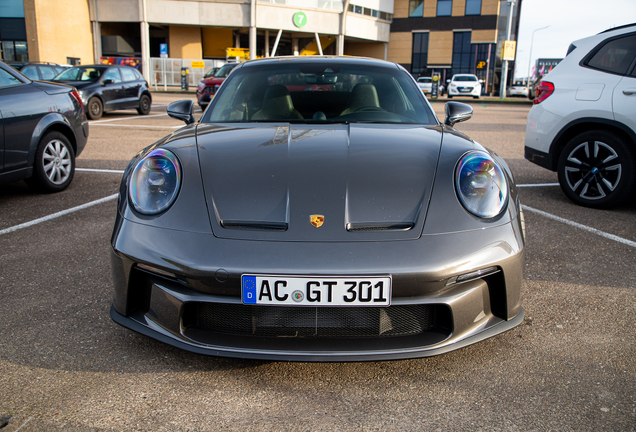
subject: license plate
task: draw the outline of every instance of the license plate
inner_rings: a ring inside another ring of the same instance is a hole
[[[244,304],[300,306],[389,306],[391,297],[391,276],[367,277],[323,277],[319,276],[301,277],[295,277],[268,275],[252,275],[244,274],[242,278],[242,299]]]
[[[460,92],[469,92],[473,90],[469,88],[460,88],[460,90],[459,88]]]

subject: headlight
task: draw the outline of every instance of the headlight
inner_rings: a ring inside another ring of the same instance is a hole
[[[146,155],[136,166],[131,176],[129,184],[129,195],[135,210],[143,214],[152,215],[165,211],[174,201],[178,193],[181,181],[181,170],[177,157],[171,152],[164,149],[155,149]]]
[[[506,207],[508,200],[508,187],[506,178],[502,170],[488,153],[481,151],[476,151],[465,154],[458,163],[455,178],[456,190],[460,201],[466,210],[478,217],[485,218],[491,218],[500,214]]]

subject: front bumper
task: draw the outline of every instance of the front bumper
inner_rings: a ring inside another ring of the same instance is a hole
[[[524,319],[519,297],[522,274],[523,243],[519,218],[499,227],[468,232],[426,236],[414,241],[342,243],[258,242],[219,239],[213,236],[157,228],[119,219],[113,239],[112,267],[116,294],[110,316],[121,325],[174,346],[197,353],[219,356],[293,361],[350,361],[412,358],[438,355],[477,342],[513,328]],[[242,273],[347,275],[372,275],[391,274],[393,283],[391,307],[383,308],[341,308],[341,316],[356,315],[363,321],[359,309],[375,310],[364,314],[381,316],[379,326],[397,328],[395,311],[420,330],[401,334],[379,331],[375,337],[296,337],[292,334],[263,335],[262,330],[277,318],[277,328],[293,323],[281,324],[282,306],[250,306],[241,304],[240,277]],[[495,265],[500,271],[482,278],[448,284],[455,276]],[[414,311],[425,311],[428,316],[425,326]],[[159,273],[137,267],[140,263],[159,268]],[[161,271],[173,273],[175,277],[162,275]]]
[[[452,96],[469,96],[476,97],[480,96],[481,91],[479,87],[470,88],[470,90],[464,90],[462,89],[467,89],[469,88],[457,86],[459,87],[453,88],[449,88],[449,90],[448,94]]]

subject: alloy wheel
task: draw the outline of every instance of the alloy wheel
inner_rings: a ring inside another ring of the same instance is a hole
[[[582,143],[577,146],[569,153],[565,162],[564,173],[568,187],[576,194],[586,200],[595,200],[602,199],[615,190],[620,182],[622,173],[622,165],[617,153],[611,146],[603,142],[590,140]]]
[[[67,181],[71,173],[72,161],[72,157],[65,144],[59,140],[51,140],[46,146],[42,156],[44,173],[53,184],[59,185]]]

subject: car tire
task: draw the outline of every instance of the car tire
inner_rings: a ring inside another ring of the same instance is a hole
[[[87,114],[88,118],[92,120],[96,120],[102,117],[103,113],[103,105],[101,101],[98,97],[93,97],[88,101],[87,106]]]
[[[478,99],[481,97],[477,96],[473,96],[474,99]]]
[[[149,96],[145,94],[140,97],[139,103],[139,107],[137,108],[137,112],[141,115],[146,115],[150,113],[151,107],[151,101]]]
[[[454,96],[449,94],[446,96],[450,99]]]
[[[49,132],[41,139],[35,156],[33,176],[26,180],[29,187],[42,192],[59,192],[67,188],[73,179],[75,167],[75,156],[73,148],[68,139],[65,135],[59,132]]]
[[[592,130],[576,136],[567,143],[560,155],[557,168],[559,183],[566,196],[575,203],[582,206],[603,209],[611,208],[624,202],[634,191],[636,184],[636,157],[630,143],[620,135],[605,130]]]

